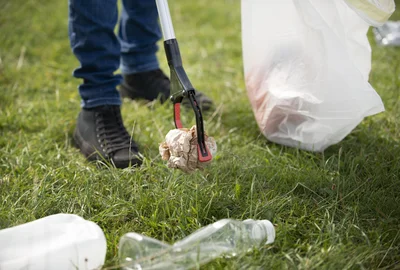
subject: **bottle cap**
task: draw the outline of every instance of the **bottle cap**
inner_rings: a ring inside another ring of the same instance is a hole
[[[270,244],[274,242],[275,238],[275,229],[272,223],[268,220],[259,220],[257,223],[261,225],[265,231],[268,237],[267,238],[267,242],[264,244]]]
[[[275,238],[275,230],[273,224],[268,220],[259,220],[247,219],[242,222],[245,224],[251,225],[251,230],[250,234],[251,238],[260,243],[261,244],[270,244],[274,242]],[[261,243],[261,241],[265,240],[266,238],[266,243]]]

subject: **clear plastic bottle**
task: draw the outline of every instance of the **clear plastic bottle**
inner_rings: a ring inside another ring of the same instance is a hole
[[[269,220],[253,220],[249,219],[244,221],[229,219],[223,219],[200,229],[182,240],[170,245],[154,239],[135,233],[129,233],[125,235],[120,239],[119,248],[119,257],[121,266],[126,270],[141,269],[141,270],[156,269],[188,269],[202,265],[210,261],[223,255],[228,256],[234,256],[245,253],[255,247],[272,243],[275,238],[275,231],[273,226]]]
[[[373,31],[377,44],[381,46],[400,46],[400,21],[388,21],[388,22],[381,26],[373,29]]]

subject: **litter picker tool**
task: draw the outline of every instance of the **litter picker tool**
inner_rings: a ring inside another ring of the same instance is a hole
[[[204,126],[202,114],[200,107],[196,100],[196,93],[182,65],[182,60],[177,39],[176,39],[170,13],[167,0],[156,0],[157,7],[164,39],[164,47],[170,71],[171,90],[171,94],[170,98],[174,106],[174,121],[176,128],[183,128],[180,115],[181,111],[180,108],[183,98],[188,98],[196,118],[196,128],[198,144],[198,160],[201,162],[206,162],[211,160],[212,156],[205,142]]]

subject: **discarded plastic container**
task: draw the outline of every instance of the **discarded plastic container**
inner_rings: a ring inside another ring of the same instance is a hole
[[[388,21],[388,22],[381,26],[373,29],[373,31],[377,44],[383,46],[400,46],[400,21]]]
[[[170,245],[152,238],[136,233],[129,233],[125,235],[120,239],[119,248],[119,256],[121,267],[126,270],[141,269],[189,269],[200,266],[221,256],[235,256],[246,253],[253,248],[268,244],[273,243],[275,238],[275,232],[274,227],[269,220],[252,220],[250,219],[243,221],[228,219],[223,219],[200,229],[182,240]]]
[[[0,269],[13,270],[27,269],[32,270],[62,270],[77,269],[81,270],[98,269],[104,264],[106,253],[106,240],[102,230],[99,226],[78,216],[69,214],[56,214],[21,225],[6,229],[0,231]]]

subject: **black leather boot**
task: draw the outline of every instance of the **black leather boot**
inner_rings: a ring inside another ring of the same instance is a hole
[[[76,128],[73,137],[77,146],[83,154],[89,161],[98,160],[103,160],[110,161],[116,168],[125,168],[131,166],[137,166],[141,164],[141,158],[138,147],[125,128],[121,117],[120,106],[105,105],[105,106],[96,107],[91,109],[82,109],[78,117]]]
[[[124,80],[120,87],[120,92],[122,97],[126,97],[132,99],[144,99],[150,101],[158,99],[163,103],[169,98],[170,94],[170,81],[166,75],[159,69],[156,70],[134,74],[124,75]],[[201,92],[196,90],[196,99],[198,103],[202,110],[206,111],[212,109],[213,103],[211,99]],[[188,99],[183,99],[182,105],[188,108],[192,108]]]

